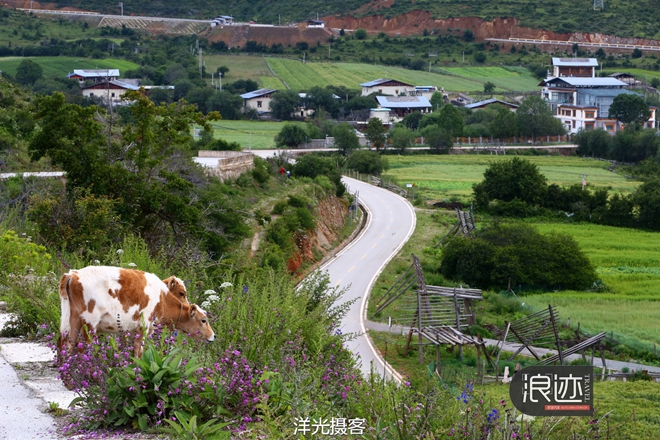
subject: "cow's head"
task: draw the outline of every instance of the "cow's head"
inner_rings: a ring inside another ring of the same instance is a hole
[[[214,341],[214,332],[211,327],[207,316],[204,310],[194,304],[190,304],[188,313],[184,312],[184,316],[177,323],[176,328],[189,334],[194,338],[199,340]]]
[[[185,304],[190,304],[187,295],[187,291],[184,282],[180,279],[174,276],[172,276],[162,281],[167,285],[169,293],[174,295],[178,300]]]

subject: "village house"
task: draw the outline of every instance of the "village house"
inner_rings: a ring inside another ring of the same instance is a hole
[[[262,115],[270,113],[270,103],[272,98],[272,94],[276,92],[276,90],[264,88],[240,95],[243,100],[243,113],[244,113],[251,109],[255,110],[260,115]]]
[[[553,76],[546,79],[539,84],[542,88],[542,96],[551,107],[555,117],[561,120],[569,133],[576,133],[581,129],[603,128],[612,134],[623,128],[621,123],[609,118],[609,109],[615,97],[621,94],[637,94],[627,89],[628,84],[614,77],[597,78],[595,68],[598,64],[596,59],[570,58],[553,58]],[[655,127],[655,119],[656,107],[651,107],[651,118],[644,124],[647,128]]]
[[[88,81],[97,83],[117,80],[120,75],[119,69],[96,69],[92,70],[86,69],[74,69],[72,73],[69,73],[66,77],[70,79],[75,79],[79,81],[79,85],[83,86],[87,80]]]
[[[107,104],[108,102],[114,105],[121,103],[122,97],[127,90],[138,90],[139,86],[128,82],[117,80],[111,80],[113,81],[95,83],[82,89],[83,96],[89,98],[98,98],[102,100]]]
[[[480,101],[465,105],[465,108],[473,110],[477,110],[485,108],[491,105],[498,104],[507,107],[510,111],[515,112],[520,105],[500,100],[495,98],[491,98],[486,100]]]
[[[210,22],[210,27],[229,25],[233,25],[233,17],[231,16],[224,15],[220,15],[216,17]]]
[[[362,88],[362,92],[361,96],[367,96],[373,93],[377,93],[394,96],[407,95],[416,88],[412,85],[397,80],[380,78],[372,81],[360,84]]]
[[[376,96],[378,103],[379,109],[371,110],[370,118],[375,117],[386,123],[399,122],[406,116],[411,113],[416,111],[422,113],[429,113],[433,107],[430,102],[426,97],[420,96]],[[388,109],[387,116],[385,116],[385,109]]]
[[[310,28],[323,28],[326,26],[325,25],[324,21],[320,20],[309,20],[307,23],[307,27]]]

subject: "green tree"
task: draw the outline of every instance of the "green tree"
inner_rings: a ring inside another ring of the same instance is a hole
[[[430,102],[432,106],[432,111],[437,111],[445,104],[444,99],[444,98],[441,92],[437,91],[432,94],[432,95],[430,99]]]
[[[565,134],[565,129],[560,120],[554,117],[551,108],[542,97],[533,95],[525,98],[516,112],[516,116],[519,132],[525,136],[531,136],[535,143],[538,136],[551,135],[558,135]]]
[[[452,137],[445,131],[436,125],[430,125],[422,129],[421,133],[426,143],[430,148],[433,151],[437,153],[447,153],[453,145]]]
[[[359,140],[355,132],[355,130],[350,124],[346,123],[341,123],[334,128],[333,133],[335,146],[345,155],[349,155],[351,151],[359,148]]]
[[[636,94],[627,94],[620,94],[615,97],[609,109],[609,117],[614,118],[626,125],[634,129],[635,129],[643,125],[650,117],[651,113],[649,107],[644,101],[642,97]]]
[[[313,109],[317,112],[323,110],[328,113],[334,118],[338,117],[339,109],[339,104],[337,99],[333,95],[332,90],[316,86],[311,88],[304,99],[307,108]]]
[[[580,129],[574,138],[575,142],[578,146],[576,153],[581,156],[589,156],[603,158],[608,158],[612,146],[613,140],[611,135],[605,129],[585,130]]]
[[[304,128],[299,125],[293,123],[289,123],[284,125],[278,134],[274,138],[276,145],[281,148],[282,147],[297,148],[301,144],[305,142],[307,138],[307,133]]]
[[[464,121],[458,109],[452,105],[445,105],[438,111],[439,117],[438,126],[441,128],[453,138],[462,136],[464,127]]]
[[[539,170],[537,166],[528,160],[517,158],[493,162],[484,172],[484,180],[478,184],[473,186],[475,200],[480,208],[485,208],[491,200],[510,202],[516,199],[533,206],[543,204],[547,191],[547,179]]]
[[[216,111],[220,113],[223,119],[232,120],[236,120],[241,118],[241,109],[243,105],[243,99],[238,95],[232,94],[226,91],[216,91],[208,97],[206,104],[206,109],[209,111]]]
[[[366,150],[358,150],[351,153],[346,162],[346,167],[361,173],[378,175],[390,168],[387,159],[377,152]]]
[[[164,88],[152,88],[149,92],[149,98],[154,104],[158,105],[163,104],[167,104],[171,102],[172,96],[170,91]]]
[[[390,131],[390,137],[392,141],[392,146],[400,151],[403,155],[407,149],[411,146],[415,139],[414,133],[409,129],[403,126],[397,126]]]
[[[493,92],[495,89],[495,84],[489,81],[488,80],[485,84],[484,82],[483,88],[484,94],[488,94],[488,95],[492,96]]]
[[[418,111],[414,111],[404,117],[402,121],[403,125],[412,130],[417,130],[419,123],[423,117],[422,113]]]
[[[25,59],[18,65],[15,77],[17,82],[24,85],[31,85],[43,77],[43,70],[41,66],[37,63],[29,59]]]
[[[300,97],[297,92],[290,90],[281,90],[273,94],[270,104],[271,113],[274,118],[282,120],[292,120],[297,112],[298,108],[300,107],[301,101]]]
[[[502,106],[498,110],[496,115],[489,125],[490,130],[493,136],[498,139],[504,139],[513,137],[518,134],[518,127],[515,114],[507,108]]]
[[[356,39],[361,40],[363,40],[367,38],[367,32],[366,30],[362,28],[357,28],[354,34]]]
[[[377,118],[372,118],[367,122],[366,133],[366,137],[374,148],[377,150],[384,147],[386,140],[386,129],[383,125],[381,120]]]

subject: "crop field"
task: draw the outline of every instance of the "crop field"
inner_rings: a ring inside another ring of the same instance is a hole
[[[421,194],[430,199],[447,199],[468,201],[472,192],[472,185],[481,181],[486,167],[494,161],[505,160],[502,156],[482,155],[430,155],[428,156],[387,156],[391,168],[383,175],[384,179],[391,179],[402,185],[409,183],[416,183]],[[547,178],[548,182],[566,186],[581,182],[581,175],[585,173],[588,184],[598,187],[611,187],[614,192],[629,193],[639,184],[607,170],[607,163],[595,160],[571,157],[551,156],[524,156],[529,160],[539,166],[540,170]]]
[[[55,57],[8,57],[0,58],[0,70],[10,73],[12,75],[16,75],[16,69],[23,59],[30,59],[38,64],[42,67],[44,76],[56,76],[63,77],[70,73],[75,69],[100,69],[115,68],[120,70],[120,74],[130,69],[137,69],[138,65],[130,61],[110,58],[102,59],[95,59],[72,57],[59,56]]]
[[[383,77],[393,78],[416,85],[433,85],[451,91],[483,91],[483,84],[488,81],[494,82],[498,89],[515,90],[538,90],[537,83],[530,74],[507,70],[501,67],[471,68],[461,68],[455,73],[448,75],[438,73],[410,70],[401,68],[367,64],[349,63],[309,63],[303,64],[299,61],[279,58],[269,58],[268,63],[275,72],[291,89],[302,90],[317,86],[324,87],[328,85],[338,86],[342,85],[352,88],[357,88],[360,83]]]
[[[253,149],[268,149],[275,148],[274,138],[285,124],[284,122],[246,121],[221,120],[219,121],[211,122],[214,132],[214,137],[223,139],[230,142],[238,142],[244,149],[248,149],[249,145]]]
[[[268,87],[278,89],[284,88],[282,83],[275,77],[271,73],[263,57],[240,55],[205,55],[204,59],[206,67],[206,71],[216,73],[219,66],[227,66],[229,70],[223,80],[224,83],[229,83],[241,79],[248,79],[253,80],[259,83],[261,87]],[[276,82],[266,84],[265,81],[274,81]],[[278,86],[273,87],[274,83]]]
[[[603,283],[610,289],[604,292],[576,292],[568,291],[553,293],[537,294],[525,296],[524,301],[534,307],[543,307],[549,303],[558,305],[562,318],[570,317],[572,323],[581,322],[581,327],[590,332],[613,331],[616,339],[620,339],[633,344],[638,341],[647,348],[652,348],[653,341],[660,344],[660,259],[660,233],[589,224],[535,223],[538,230],[544,233],[553,231],[572,235],[589,257]]]

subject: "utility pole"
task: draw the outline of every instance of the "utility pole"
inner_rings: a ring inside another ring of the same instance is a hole
[[[199,60],[199,64],[200,78],[203,78],[203,68],[202,53],[202,49],[200,48],[198,48]]]
[[[121,14],[123,17],[123,2],[119,2],[119,5],[121,9]]]
[[[305,64],[305,58],[306,52],[303,52],[303,64]]]

